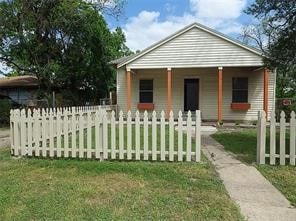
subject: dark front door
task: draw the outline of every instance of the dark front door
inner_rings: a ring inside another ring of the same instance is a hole
[[[184,82],[184,111],[194,111],[199,109],[199,79],[185,79]]]

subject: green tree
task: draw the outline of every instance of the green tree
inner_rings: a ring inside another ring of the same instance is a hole
[[[50,97],[52,89],[59,89],[65,99],[66,97],[65,105],[83,104],[85,102],[97,102],[100,98],[106,95],[110,85],[113,85],[114,79],[114,71],[108,62],[118,56],[115,52],[118,47],[123,47],[125,38],[120,37],[115,33],[111,33],[106,24],[101,14],[93,4],[80,0],[8,0],[0,2],[0,60],[21,74],[32,74],[37,76],[41,82],[42,90],[40,95]]]
[[[246,27],[243,34],[248,43],[254,44],[260,48],[265,55],[264,61],[268,67],[272,69],[277,68],[277,97],[280,98],[287,97],[296,98],[295,93],[296,95],[296,10],[295,1],[279,0],[254,0],[256,1],[247,8],[246,13],[253,15],[257,18],[258,24],[254,24]]]
[[[118,26],[112,34],[113,36],[112,41],[112,45],[111,50],[113,57],[118,58],[119,58],[127,56],[134,54],[125,44],[126,40],[125,36],[121,28],[119,27]]]
[[[266,62],[272,67],[277,67],[282,65],[287,66],[292,66],[296,64],[296,10],[295,1],[281,0],[257,0],[245,11],[249,14],[252,14],[264,24],[264,32],[269,38],[268,54],[268,58]]]

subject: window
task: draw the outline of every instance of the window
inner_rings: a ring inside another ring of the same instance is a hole
[[[153,103],[153,80],[140,80],[139,83],[139,93],[140,103]]]
[[[233,78],[232,81],[232,103],[248,103],[248,78]]]

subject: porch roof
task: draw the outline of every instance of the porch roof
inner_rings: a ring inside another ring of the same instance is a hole
[[[3,88],[24,87],[26,88],[31,87],[38,87],[40,83],[38,79],[34,76],[16,76],[14,77],[6,77],[0,78],[0,89]]]

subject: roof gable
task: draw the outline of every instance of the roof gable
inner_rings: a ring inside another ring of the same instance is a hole
[[[204,66],[215,66],[219,65],[226,66],[239,66],[239,62],[244,66],[262,66],[262,57],[261,52],[257,49],[246,45],[240,42],[230,38],[223,34],[196,23],[194,23],[171,35],[159,42],[147,48],[139,53],[129,57],[118,64],[118,68],[126,65],[138,67],[139,66],[151,66],[160,67],[164,65],[172,67],[177,67],[178,65],[184,67],[188,66],[192,67],[197,66],[201,67]],[[185,55],[185,58],[193,61],[182,64],[182,62],[176,63],[176,57],[180,62],[182,59],[181,55]],[[209,63],[201,61],[207,59],[211,59],[214,60]],[[234,63],[227,61],[227,59],[236,60]],[[223,56],[225,57],[225,61],[223,61]],[[160,64],[162,62],[165,64]]]

